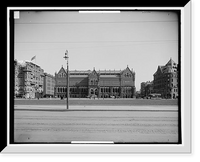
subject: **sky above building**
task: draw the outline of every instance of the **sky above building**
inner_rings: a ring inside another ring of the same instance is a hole
[[[66,60],[63,58],[66,50],[68,50],[69,60],[69,70],[93,70],[94,68],[97,70],[124,70],[127,66],[136,73],[136,90],[140,90],[140,82],[153,81],[153,74],[156,72],[158,65],[165,65],[171,58],[178,64],[178,16],[175,12],[167,11],[125,11],[118,13],[80,13],[77,11],[20,11],[19,19],[15,19],[14,30],[14,58],[18,60],[30,60],[35,56],[34,62],[43,68],[45,72],[52,74],[59,71],[62,66],[66,69]]]

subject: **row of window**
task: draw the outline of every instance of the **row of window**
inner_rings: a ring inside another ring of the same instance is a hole
[[[54,91],[48,90],[47,89],[46,94],[50,94],[54,95]]]
[[[30,74],[32,75],[28,74],[25,74],[25,78],[30,79],[34,79],[39,81],[43,81],[43,77],[36,75]]]
[[[44,70],[39,67],[37,67],[33,65],[28,65],[27,68],[28,70],[32,70],[36,71],[43,72],[43,71]]]
[[[113,93],[111,92],[115,93],[119,93],[120,92],[120,88],[118,87],[112,87],[114,88],[106,87],[101,87],[100,90],[100,92],[104,93],[108,92],[109,93]],[[86,92],[88,92],[88,88],[82,88],[70,87],[70,92],[88,93]],[[132,88],[130,87],[124,87],[122,90],[122,92],[127,93],[132,93]],[[68,88],[64,87],[57,87],[56,89],[58,90],[56,90],[59,94],[61,91],[61,93],[65,92],[66,94],[66,89]],[[93,89],[90,90],[93,91]]]
[[[178,89],[176,88],[174,88],[174,92],[178,92]]]
[[[103,87],[102,89],[101,87],[101,92],[108,92],[119,93],[120,92],[120,88],[118,87],[112,87],[114,88],[107,87]],[[123,89],[122,87],[122,92],[128,93],[132,93],[132,87],[124,87]]]
[[[88,89],[89,88],[82,88],[70,87],[69,91],[70,89],[70,92],[77,92],[82,93],[80,92],[84,93],[87,93]],[[59,93],[61,93],[65,92],[66,93],[67,88],[65,87],[57,87],[56,89],[58,90],[55,90]]]
[[[25,84],[23,85],[36,84],[43,85],[43,82],[42,81],[28,80],[25,79],[24,81],[26,82],[20,82]]]
[[[66,74],[65,73],[61,73],[57,75],[59,76],[57,77],[62,77],[60,78],[65,77],[66,77]]]
[[[53,92],[54,88],[55,87],[49,87],[45,88],[48,90],[52,90]]]
[[[116,81],[118,82],[114,81],[107,81],[103,82],[105,81],[100,81],[100,85],[109,84],[116,84],[120,82]],[[98,85],[98,81],[94,79],[92,80],[90,80],[90,85]],[[131,84],[131,80],[127,80],[125,81],[121,81],[121,83],[125,84],[126,83]]]
[[[132,77],[132,75],[128,73],[124,74],[125,77]]]
[[[177,73],[173,73],[171,74],[165,74],[155,75],[154,79],[164,78],[168,77],[167,78],[173,77],[177,78],[175,77],[178,77],[178,74]]]
[[[50,82],[55,83],[55,80],[53,79],[46,79],[46,82],[52,83]]]
[[[48,83],[46,84],[48,88],[48,85],[50,87],[54,87],[56,85],[52,83]]]
[[[69,94],[70,98],[86,98],[87,94],[70,94],[70,96]],[[57,95],[58,98],[62,97],[66,97],[66,94],[60,94],[62,95]]]
[[[91,79],[90,81],[90,85],[97,85],[98,84],[98,80],[94,79]]]

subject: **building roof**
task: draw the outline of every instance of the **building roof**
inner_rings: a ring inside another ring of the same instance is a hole
[[[161,66],[159,65],[156,72],[153,74],[155,75],[160,72],[163,73],[167,73],[174,72],[174,69],[177,69],[177,65],[170,57],[170,59],[165,66]]]
[[[122,70],[97,70],[94,69],[93,71],[91,70],[71,70],[69,71],[70,75],[87,75],[93,72],[94,70],[96,71],[97,74],[102,75],[119,75],[128,68],[132,73],[136,73],[135,72],[131,70],[127,67],[126,69]],[[66,68],[65,70],[62,66],[61,69],[63,68],[65,71],[66,73]],[[59,70],[58,74],[60,72]]]
[[[166,65],[164,66],[176,66],[177,65],[170,57],[170,59]]]
[[[54,78],[54,76],[45,72],[44,75],[45,76],[46,76]]]
[[[92,72],[89,70],[84,70],[86,71],[82,70],[71,70],[69,71],[70,75],[88,75],[88,74]],[[66,69],[65,70],[66,72]]]
[[[21,60],[19,61],[15,60],[23,67],[25,67],[27,64],[28,63],[36,66],[41,68],[38,64],[31,62],[33,61],[25,60]]]
[[[97,74],[120,74],[121,71],[119,70],[97,70],[97,72],[96,70]],[[89,70],[84,70],[86,71],[80,70],[70,70],[69,73],[73,75],[74,73],[74,75],[78,74],[82,75],[81,74],[85,75],[83,74],[89,74],[93,71]]]

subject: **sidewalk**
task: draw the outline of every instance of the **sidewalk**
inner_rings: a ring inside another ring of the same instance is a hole
[[[155,106],[73,106],[69,106],[69,108],[68,110],[66,109],[66,105],[15,105],[14,108],[16,110],[27,110],[31,111],[32,110],[37,111],[35,110],[52,111],[64,111],[64,110],[71,111],[178,111],[178,106],[168,106],[163,105]]]

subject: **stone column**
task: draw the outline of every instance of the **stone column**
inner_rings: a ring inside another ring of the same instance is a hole
[[[98,98],[100,98],[100,94],[101,88],[102,87],[98,86]]]
[[[113,96],[113,87],[110,87],[110,95]]]
[[[123,87],[120,87],[120,98],[123,98]]]

